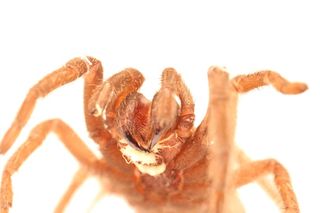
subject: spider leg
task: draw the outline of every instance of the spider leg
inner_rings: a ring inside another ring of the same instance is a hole
[[[159,95],[164,94],[168,91],[171,96],[174,94],[178,96],[181,102],[181,107],[180,114],[177,126],[178,130],[177,132],[179,137],[183,138],[187,138],[191,136],[192,132],[193,124],[195,115],[194,114],[194,104],[193,99],[190,92],[180,76],[175,69],[171,68],[166,68],[162,74],[161,88],[158,93]],[[159,108],[157,109],[162,110],[166,108]]]
[[[65,209],[76,191],[85,181],[89,176],[89,172],[87,168],[83,167],[80,167],[78,171],[75,174],[71,183],[56,207],[54,212],[57,213],[61,213],[65,211]],[[89,207],[88,213],[89,212],[91,212],[97,202],[103,198],[106,194],[106,191],[103,187],[98,194],[97,194]],[[93,170],[98,171],[100,170],[98,165],[93,167]]]
[[[72,181],[67,190],[64,194],[62,198],[60,200],[54,212],[57,213],[63,213],[66,207],[70,201],[71,198],[76,191],[84,182],[87,178],[88,176],[88,172],[86,168],[85,167],[81,167],[75,174]]]
[[[101,189],[96,195],[92,202],[87,211],[88,213],[93,212],[93,210],[96,204],[103,199],[106,195],[106,191],[103,189]]]
[[[212,189],[210,198],[212,210],[210,211],[217,213],[221,213],[230,212],[230,208],[232,208],[232,200],[229,195],[234,194],[232,187],[230,186],[231,168],[233,161],[234,140],[236,112],[237,98],[237,94],[230,84],[228,73],[221,68],[215,67],[211,67],[208,72],[209,88],[209,105],[207,114],[208,130],[208,154],[209,160],[208,175],[212,182]],[[240,210],[231,210],[235,212]]]
[[[263,189],[274,202],[275,203],[280,207],[282,207],[282,200],[279,193],[272,183],[267,179],[265,177],[261,177],[257,179],[257,181],[258,185]],[[252,161],[241,149],[237,148],[236,150],[237,154],[237,160],[240,165],[241,166],[252,162]]]
[[[111,138],[111,134],[105,129],[101,116],[94,116],[91,111],[92,110],[90,107],[93,103],[94,100],[95,102],[95,98],[91,98],[97,96],[97,92],[102,87],[103,81],[103,68],[101,64],[101,62],[96,59],[92,58],[91,60],[90,58],[92,65],[90,66],[90,70],[84,77],[84,112],[87,129],[91,138],[96,142],[101,141],[100,138],[107,140]]]
[[[306,84],[298,82],[290,82],[277,73],[272,71],[261,71],[252,74],[246,75],[240,75],[235,77],[231,81],[235,90],[240,93],[247,92],[255,88],[266,85],[270,84],[278,91],[284,94],[298,94],[304,92],[308,87]],[[270,182],[265,179],[257,178],[259,185],[265,190],[278,206],[284,205],[289,210],[287,211],[299,212],[298,205],[296,200],[295,195],[291,187],[289,176],[284,167],[282,167],[279,163],[275,161],[278,166],[283,172],[286,176],[288,180],[289,189],[286,189],[286,187],[283,187],[276,183],[276,187],[283,189],[276,191],[270,184]],[[240,152],[238,156],[240,161],[245,161],[249,160],[245,155],[245,154]],[[292,201],[289,201],[284,198],[285,194],[289,194],[288,195]]]
[[[297,82],[292,83],[287,80],[277,73],[272,71],[262,71],[247,75],[239,75],[235,77],[231,80],[233,85],[234,85],[235,90],[240,93],[246,92],[258,87],[270,84],[272,84],[275,89],[282,93],[287,94],[296,94],[300,93],[304,91],[308,88],[306,84]]]
[[[85,60],[79,58],[75,58],[66,63],[64,66],[51,73],[46,76],[30,89],[18,113],[11,126],[7,131],[4,136],[0,144],[0,154],[4,154],[12,145],[19,134],[21,130],[25,125],[29,119],[35,106],[37,99],[45,96],[52,91],[62,86],[67,83],[71,82],[78,78],[88,71],[89,64],[95,65],[93,64],[97,62],[92,58],[90,57]]]
[[[274,182],[276,187],[279,192],[284,206],[282,208],[283,212],[288,213],[298,213],[299,209],[296,197],[293,191],[289,175],[287,171],[280,163],[272,159],[266,160],[256,161],[243,165],[235,172],[234,179],[234,186],[239,187],[250,182],[254,181],[258,178],[264,175],[271,173],[274,175]]]
[[[84,143],[70,127],[62,121],[58,119],[54,119],[45,121],[37,125],[31,132],[28,138],[19,148],[13,155],[9,160],[6,165],[3,173],[0,191],[0,212],[7,213],[12,204],[12,188],[11,177],[19,168],[26,159],[41,145],[48,133],[52,132],[56,133],[66,147],[71,153],[81,164],[87,168],[92,168],[97,160],[96,156],[92,153]]]
[[[143,75],[137,70],[132,68],[128,68],[112,76],[102,84],[89,92],[87,92],[92,94],[90,99],[88,101],[88,108],[89,109],[85,110],[95,117],[102,117],[105,122],[104,124],[107,126],[113,126],[113,122],[116,115],[117,109],[127,96],[132,93],[137,91],[143,83],[144,79]]]

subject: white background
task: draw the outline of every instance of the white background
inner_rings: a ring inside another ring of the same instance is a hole
[[[226,66],[232,76],[264,69],[276,70],[291,80],[307,82],[310,90],[300,96],[286,96],[279,94],[271,87],[261,88],[240,97],[238,115],[238,124],[236,141],[253,159],[276,158],[288,168],[303,212],[319,212],[319,142],[319,79],[317,73],[320,69],[319,56],[320,51],[319,14],[319,5],[314,1],[209,1],[137,1],[34,1],[0,1],[0,137],[2,137],[12,121],[29,88],[42,77],[60,66],[73,57],[87,55],[95,56],[103,62],[106,77],[126,67],[135,67],[145,75],[146,80],[141,90],[149,99],[159,87],[161,71],[168,66],[173,66],[181,73],[195,98],[196,106],[197,124],[203,118],[207,105],[207,68],[212,65]],[[36,151],[13,177],[14,205],[11,212],[52,212],[59,198],[64,191],[77,167],[77,163],[61,144],[54,135],[50,135],[41,148]],[[87,138],[82,111],[82,81],[81,79],[54,92],[39,102],[30,121],[10,151],[4,156],[0,156],[0,171],[15,149],[23,142],[32,127],[42,120],[58,117],[70,124],[93,149],[97,150],[95,144]],[[274,206],[259,188],[254,186],[243,187],[240,192],[248,212],[278,212]],[[68,212],[86,212],[100,187],[94,179],[90,179],[71,202]],[[115,203],[110,199],[105,199],[94,208],[92,212],[117,212],[122,208],[129,211],[121,201]]]

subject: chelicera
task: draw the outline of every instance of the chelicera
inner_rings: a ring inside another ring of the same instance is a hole
[[[98,145],[103,155],[101,159],[97,158],[71,128],[60,119],[47,120],[39,124],[32,130],[28,139],[13,155],[7,163],[2,176],[0,202],[0,212],[8,212],[13,200],[11,177],[35,149],[40,146],[49,132],[56,133],[69,151],[79,162],[81,166],[70,186],[56,208],[56,212],[62,212],[65,208],[75,190],[81,185],[90,174],[99,175],[105,181],[106,191],[124,196],[133,207],[139,212],[244,212],[243,208],[235,192],[236,188],[256,180],[261,176],[269,173],[274,175],[274,181],[270,182],[266,179],[259,182],[263,189],[268,192],[272,199],[281,201],[277,203],[283,212],[299,212],[298,203],[292,188],[288,172],[280,163],[273,159],[250,161],[242,151],[233,144],[235,125],[237,98],[239,93],[246,92],[258,87],[270,84],[282,94],[297,94],[306,90],[307,86],[302,83],[291,83],[275,72],[266,70],[247,75],[240,75],[230,79],[224,68],[212,67],[208,71],[209,87],[209,104],[206,116],[198,127],[194,127],[194,103],[190,92],[178,73],[172,67],[163,70],[160,89],[149,102],[138,90],[145,79],[137,69],[127,68],[103,81],[103,70],[100,61],[92,57],[73,58],[62,67],[46,76],[30,89],[12,125],[6,133],[0,145],[0,153],[4,154],[12,145],[31,115],[38,98],[45,96],[56,89],[84,75],[84,112],[86,124],[90,136]]]

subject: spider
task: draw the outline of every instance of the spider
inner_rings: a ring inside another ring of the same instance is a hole
[[[243,93],[258,87],[270,84],[278,91],[285,94],[297,94],[306,90],[308,85],[301,83],[291,83],[277,73],[268,70],[246,75],[240,75],[230,79],[225,69],[220,67],[211,67],[208,72],[209,90],[209,104],[207,112],[203,120],[197,128],[194,127],[194,104],[192,96],[178,73],[172,68],[165,69],[162,74],[161,87],[150,102],[138,90],[145,78],[137,69],[127,68],[103,81],[103,69],[100,61],[92,57],[79,57],[71,60],[60,68],[46,76],[30,89],[14,121],[2,140],[0,146],[0,153],[4,154],[12,145],[31,115],[38,98],[45,96],[56,89],[84,75],[84,112],[87,129],[91,137],[99,147],[103,157],[99,160],[70,127],[60,119],[45,120],[33,128],[28,138],[8,161],[2,175],[0,202],[0,213],[6,213],[12,205],[13,196],[11,178],[23,163],[42,143],[49,132],[55,132],[65,146],[81,165],[73,180],[57,206],[55,212],[63,212],[73,194],[90,174],[100,176],[107,191],[121,195],[139,212],[213,212],[218,213],[245,212],[236,193],[236,188],[253,181],[258,181],[261,186],[275,201],[283,212],[299,212],[298,203],[291,184],[288,172],[278,161],[272,159],[252,161],[233,143],[235,129],[237,97],[239,93]],[[259,178],[267,174],[274,174],[273,182]]]

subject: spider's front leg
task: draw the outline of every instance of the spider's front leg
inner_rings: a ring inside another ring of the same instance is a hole
[[[92,57],[87,57],[85,58],[75,58],[66,63],[64,66],[46,76],[30,89],[11,127],[9,128],[0,144],[0,154],[5,153],[11,146],[28,120],[31,115],[38,98],[43,97],[55,89],[75,80],[87,72],[89,72],[85,79],[85,102],[88,100],[92,90],[102,81],[102,67],[100,62],[96,59]],[[86,146],[65,123],[59,120],[52,120],[43,122],[33,129],[27,142],[23,144],[9,160],[3,173],[0,198],[0,212],[6,212],[11,204],[12,200],[11,181],[11,177],[29,155],[39,146],[50,131],[56,132],[67,147],[86,168],[95,157]],[[77,188],[77,186],[73,184],[60,203],[59,207],[63,208],[67,202],[69,193]],[[99,120],[86,116],[86,122],[96,129],[99,129]],[[77,180],[80,184],[85,178],[85,176],[79,175]],[[83,180],[80,180],[82,176]]]
[[[37,99],[45,96],[52,91],[66,84],[75,80],[81,76],[88,71],[90,66],[94,66],[98,61],[93,58],[89,57],[85,60],[79,58],[75,58],[66,63],[63,67],[60,68],[46,76],[30,89],[14,121],[9,129],[8,129],[0,143],[0,154],[4,154],[12,145],[22,129],[25,125],[29,119],[35,106]]]
[[[234,87],[237,92],[242,93],[247,92],[258,87],[259,87],[271,84],[275,89],[284,94],[298,94],[303,92],[309,88],[306,84],[298,82],[290,82],[284,78],[279,74],[276,72],[268,70],[264,70],[266,71],[262,71],[247,75],[239,75],[235,77],[231,80]]]
[[[233,197],[229,197],[235,193],[231,191],[232,189],[230,183],[231,166],[233,162],[234,138],[235,130],[236,106],[237,102],[237,95],[231,86],[229,79],[228,73],[224,71],[224,69],[217,67],[211,67],[208,72],[209,86],[209,105],[207,114],[208,130],[208,156],[210,159],[208,170],[209,177],[212,181],[212,189],[210,198],[211,204],[211,211],[217,213],[237,212],[241,212],[241,206],[233,202]]]

